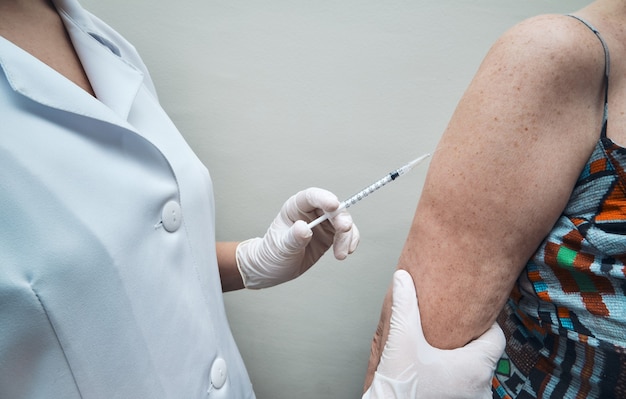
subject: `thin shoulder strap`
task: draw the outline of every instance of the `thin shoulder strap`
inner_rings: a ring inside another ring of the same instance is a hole
[[[604,108],[602,126],[601,137],[605,139],[607,132],[608,110],[608,98],[609,84],[610,62],[609,50],[607,45],[597,29],[587,21],[577,16],[571,14],[567,14],[567,16],[574,18],[578,20],[588,27],[597,37],[600,41],[603,47],[605,56],[605,72],[604,79],[605,87],[604,104]]]

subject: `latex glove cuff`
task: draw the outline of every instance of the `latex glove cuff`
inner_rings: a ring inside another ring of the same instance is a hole
[[[263,238],[257,237],[243,241],[237,245],[236,254],[237,267],[241,275],[245,287],[249,289],[258,289],[270,287],[292,279],[299,275],[299,270],[295,268],[287,268],[281,267],[281,259],[272,260],[272,255],[263,249],[264,243]],[[266,262],[261,262],[259,253],[265,254]],[[289,249],[284,248],[282,253],[289,252]],[[264,266],[258,263],[266,263]]]

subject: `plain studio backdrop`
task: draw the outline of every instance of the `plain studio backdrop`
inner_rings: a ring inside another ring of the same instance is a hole
[[[210,172],[214,182],[217,212],[217,236],[219,240],[239,240],[262,235],[286,199],[305,187],[316,186],[329,189],[344,199],[419,155],[433,150],[457,103],[492,43],[511,25],[536,14],[574,12],[589,2],[578,0],[387,0],[191,0],[171,1],[83,0],[83,5],[119,31],[136,46],[150,70],[163,105]],[[360,398],[370,347],[384,294],[390,282],[418,200],[428,165],[424,164],[350,209],[361,232],[361,243],[356,253],[341,263],[329,253],[301,278],[274,288],[225,294],[228,317],[259,399]]]

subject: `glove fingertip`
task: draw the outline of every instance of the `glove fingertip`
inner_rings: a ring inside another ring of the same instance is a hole
[[[412,277],[406,270],[400,269],[394,272],[393,281],[392,310],[393,313],[396,307],[398,311],[406,313],[416,314],[419,322],[419,311],[416,292]]]
[[[503,331],[497,323],[494,323],[488,331],[489,335],[493,335],[494,342],[499,346],[505,347],[506,343],[506,338]]]
[[[340,201],[337,196],[333,193],[327,190],[323,189],[317,189],[316,192],[319,204],[325,212],[333,212],[337,210],[340,205]]]
[[[336,195],[327,190],[315,187],[311,187],[300,192],[297,200],[298,208],[303,211],[309,212],[317,208],[327,213],[331,213],[337,210],[340,204],[340,202]]]
[[[353,223],[352,230],[352,237],[350,245],[349,252],[350,254],[354,252],[357,248],[359,244],[360,240],[360,233],[356,225],[354,224]]]
[[[301,220],[297,220],[291,228],[294,238],[298,241],[302,243],[307,242],[312,238],[313,234],[312,229],[310,229],[305,221]]]
[[[342,260],[346,259],[349,253],[349,246],[346,240],[346,234],[341,234],[334,237],[333,250],[334,255],[337,260]]]
[[[346,210],[341,210],[341,211],[329,214],[329,218],[332,225],[336,232],[344,233],[349,232],[352,228],[354,224],[351,216]]]
[[[394,272],[393,279],[394,289],[394,298],[400,300],[400,296],[405,298],[410,295],[416,298],[415,288],[413,282],[411,275],[407,271],[403,269],[399,269]],[[399,295],[396,295],[396,291],[397,291]]]
[[[491,327],[484,333],[480,337],[469,343],[465,346],[480,346],[483,348],[481,350],[498,358],[500,357],[506,346],[506,338],[502,330],[497,323],[493,323]]]
[[[360,234],[356,226],[350,220],[350,224],[348,230],[344,232],[339,232],[335,235],[334,246],[334,250],[335,256],[338,260],[342,260],[346,258],[350,254],[354,253],[357,248],[360,241]]]

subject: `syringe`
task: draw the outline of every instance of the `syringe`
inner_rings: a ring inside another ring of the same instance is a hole
[[[402,167],[389,173],[389,174],[347,199],[341,203],[337,210],[331,213],[327,213],[310,222],[307,226],[311,229],[329,218],[337,214],[343,210],[357,203],[366,197],[400,176],[410,171],[415,166],[419,164],[431,155],[427,153],[410,162]]]

